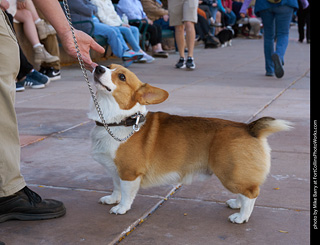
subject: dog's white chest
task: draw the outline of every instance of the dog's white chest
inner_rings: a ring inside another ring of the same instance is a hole
[[[92,143],[92,155],[95,160],[101,164],[108,168],[112,167],[113,169],[114,165],[114,161],[113,161],[116,155],[117,150],[119,147],[121,143],[113,139],[109,134],[104,127],[95,127],[92,131],[91,135]]]

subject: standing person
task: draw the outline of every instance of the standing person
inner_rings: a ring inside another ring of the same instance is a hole
[[[306,37],[307,43],[310,43],[310,8],[308,0],[298,0],[299,8],[297,12],[298,20],[298,26],[299,38],[299,42],[301,42],[302,43],[305,37],[305,32],[304,28],[306,24]]]
[[[19,50],[17,41],[7,16],[4,11],[9,7],[8,0],[0,0],[0,82],[0,164],[0,222],[13,219],[26,220],[36,220],[62,217],[66,211],[62,202],[50,199],[43,199],[27,187],[24,179],[20,172],[20,147],[18,129],[16,115],[14,106],[15,94],[15,79],[19,70]],[[71,31],[67,21],[58,1],[54,0],[33,0],[36,5],[45,15],[50,23],[54,26],[66,52],[75,59],[77,55]],[[89,36],[81,31],[75,30],[75,34],[86,68],[92,71],[97,64],[92,61],[89,54],[89,50],[92,49],[100,53],[104,53],[104,49],[100,46]]]
[[[175,36],[179,54],[180,58],[178,62],[175,66],[180,69],[186,67],[189,69],[195,69],[196,65],[195,66],[193,55],[195,35],[195,23],[197,23],[197,16],[198,0],[168,0],[169,19],[170,25],[175,27]],[[184,31],[186,31],[186,42],[188,50],[188,56],[186,62],[185,59],[184,52],[185,48],[184,39]]]
[[[261,17],[263,22],[264,30],[264,48],[265,62],[266,76],[272,76],[275,74],[276,77],[279,78],[283,77],[284,73],[283,64],[284,66],[284,56],[288,45],[289,39],[289,32],[290,24],[294,10],[298,8],[298,4],[297,0],[275,0],[256,0],[255,8],[255,14]],[[246,10],[250,4],[251,0],[245,0],[240,11],[240,15],[244,18],[246,13]],[[276,39],[276,45],[274,45]]]

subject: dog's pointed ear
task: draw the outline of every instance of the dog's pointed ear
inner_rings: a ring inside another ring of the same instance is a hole
[[[168,92],[162,89],[155,87],[152,86],[148,84],[144,84],[136,91],[135,96],[135,98],[141,105],[156,104],[162,103],[164,101],[168,98],[169,94]]]

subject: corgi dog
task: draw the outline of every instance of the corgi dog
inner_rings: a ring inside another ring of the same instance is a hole
[[[101,198],[99,203],[106,204],[118,204],[111,208],[110,213],[119,214],[124,214],[130,209],[139,188],[171,184],[185,183],[189,185],[196,176],[210,176],[214,173],[229,192],[238,194],[236,199],[227,200],[227,205],[233,209],[240,209],[240,211],[230,216],[229,220],[234,223],[243,223],[248,221],[253,209],[255,201],[259,194],[261,184],[265,181],[270,169],[270,148],[265,137],[271,134],[283,130],[289,130],[291,127],[289,122],[268,117],[261,118],[248,124],[213,118],[189,117],[168,114],[163,112],[148,112],[145,106],[164,102],[168,97],[168,91],[141,82],[134,73],[119,65],[112,64],[108,67],[100,66],[96,67],[93,75],[96,87],[96,97],[102,111],[105,121],[114,135],[118,137],[127,137],[132,131],[132,125],[139,126],[140,130],[122,142],[115,140],[105,129],[93,103],[88,114],[89,118],[97,122],[91,134],[93,159],[106,167],[113,180],[114,188],[112,194]],[[139,114],[139,120],[135,120],[137,114]]]

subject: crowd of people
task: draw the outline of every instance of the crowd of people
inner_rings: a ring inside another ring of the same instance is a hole
[[[103,36],[111,48],[112,54],[122,59],[124,66],[128,67],[133,63],[152,63],[157,58],[168,58],[170,49],[178,51],[180,57],[175,67],[179,69],[196,69],[193,54],[195,40],[203,40],[205,48],[216,48],[220,46],[218,35],[225,28],[233,29],[233,34],[237,36],[244,36],[248,38],[262,38],[262,21],[254,13],[255,0],[191,0],[185,1],[171,0],[68,0],[71,18],[74,23],[74,27],[92,36]],[[35,8],[32,0],[2,0],[1,7],[8,15],[11,21],[22,23],[24,34],[31,44],[33,48],[34,63],[40,64],[40,71],[35,70],[20,48],[20,70],[17,78],[16,91],[24,91],[26,87],[37,88],[43,88],[52,81],[61,78],[60,69],[59,48],[55,30],[44,18],[40,11]],[[299,10],[295,12],[298,16],[299,42],[303,42],[304,37],[310,44],[310,8],[306,0],[299,0]],[[163,46],[162,30],[171,30],[174,34],[174,44]],[[148,39],[147,43],[151,48],[149,54],[143,50],[149,47],[142,47],[140,35],[146,33]],[[273,75],[273,70],[266,67],[266,75]],[[272,56],[268,55],[267,63],[274,63]],[[307,26],[305,35],[305,24]]]

